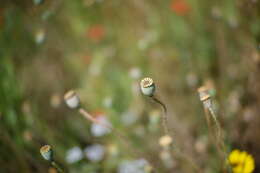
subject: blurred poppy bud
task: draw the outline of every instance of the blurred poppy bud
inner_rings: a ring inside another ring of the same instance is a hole
[[[74,108],[78,108],[80,105],[80,100],[76,92],[72,90],[69,91],[65,94],[64,99],[68,107],[74,109]]]
[[[50,145],[45,145],[40,148],[40,152],[42,156],[45,160],[52,161],[53,161],[53,151]]]
[[[152,78],[147,78],[149,77],[142,79],[140,84],[142,93],[147,96],[152,97],[154,95],[155,89],[155,85]]]
[[[172,142],[172,137],[168,135],[164,135],[166,136],[162,136],[159,140],[159,142],[160,146],[164,147],[168,147]]]

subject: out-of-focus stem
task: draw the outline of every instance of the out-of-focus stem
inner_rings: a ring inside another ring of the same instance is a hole
[[[210,113],[211,114],[216,127],[217,134],[215,135],[217,135],[217,139],[221,140],[222,136],[221,129],[220,125],[216,117],[216,115],[212,107],[209,107],[208,109]]]
[[[51,162],[51,163],[53,167],[57,169],[58,172],[63,173],[64,173],[64,172],[58,164],[54,161]]]
[[[85,109],[81,108],[79,108],[79,113],[82,114],[85,118],[94,123],[101,124],[101,123],[94,118],[92,118],[94,117],[90,115]]]
[[[226,166],[225,161],[227,157],[227,154],[224,142],[224,138],[222,133],[222,129],[220,125],[218,119],[217,121],[217,116],[214,109],[213,110],[212,105],[208,106],[207,106],[205,110],[205,114],[210,114],[214,122],[216,129],[216,134],[217,142],[216,144],[217,148],[219,151],[222,158],[221,160],[223,168],[222,166],[222,168],[225,173],[226,169]]]

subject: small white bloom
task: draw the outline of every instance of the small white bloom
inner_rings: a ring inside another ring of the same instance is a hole
[[[102,145],[98,144],[94,144],[94,145],[89,146],[84,149],[85,154],[87,158],[93,162],[97,162],[101,161],[104,157],[105,153],[105,149]]]
[[[141,74],[141,70],[139,68],[135,67],[134,67],[130,69],[129,74],[131,78],[136,79],[140,78]]]
[[[123,113],[121,119],[122,123],[127,126],[134,124],[138,119],[138,115],[135,113],[131,111],[130,111]]]
[[[69,149],[66,154],[66,159],[67,163],[74,163],[82,159],[83,158],[83,154],[82,150],[78,147],[74,147],[70,149]]]
[[[164,147],[168,147],[172,142],[172,137],[168,135],[164,135],[166,136],[162,136],[159,140],[159,142],[160,146]]]
[[[164,165],[168,168],[172,168],[176,166],[175,160],[173,160],[173,159],[170,152],[168,150],[164,150],[160,153],[160,157],[163,162]]]
[[[144,159],[137,159],[139,160],[129,161],[124,161],[119,165],[118,170],[117,172],[120,173],[146,173],[146,167],[150,166],[149,165],[149,163]]]
[[[96,137],[100,137],[105,135],[111,132],[111,131],[108,127],[111,127],[111,124],[105,116],[99,116],[95,119],[98,119],[96,120],[102,124],[94,123],[91,125],[91,134]],[[106,125],[107,127],[105,127]]]
[[[38,45],[39,44],[43,43],[45,39],[45,35],[46,35],[44,30],[42,29],[41,29],[37,31],[35,35],[35,41]]]
[[[113,103],[113,101],[112,97],[107,96],[107,98],[106,96],[103,100],[103,105],[107,108],[111,108]]]

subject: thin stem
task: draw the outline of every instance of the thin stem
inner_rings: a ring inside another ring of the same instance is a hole
[[[52,166],[56,168],[58,172],[63,173],[64,173],[64,172],[58,164],[54,161],[51,162]]]
[[[169,130],[167,122],[168,122],[167,109],[166,105],[164,103],[154,96],[150,97],[157,103],[160,104],[163,110],[162,121],[162,127],[163,125],[165,135],[169,135]],[[196,170],[196,172],[200,172],[200,173],[202,172],[200,168],[186,155],[181,152],[176,145],[174,147],[173,144],[171,144],[170,147],[172,151],[175,151],[175,155],[176,154],[178,155],[189,163],[190,163],[191,167],[193,167],[194,170]]]
[[[226,170],[225,161],[227,157],[227,153],[226,150],[222,133],[222,129],[220,125],[218,119],[217,121],[217,116],[213,108],[211,107],[213,106],[208,106],[210,107],[207,107],[210,114],[214,122],[216,129],[216,135],[217,141],[216,145],[219,151],[220,151],[221,157],[224,159],[222,160],[221,160],[223,167],[223,171],[225,171]]]
[[[211,114],[216,125],[217,131],[217,136],[220,146],[221,147],[223,152],[225,155],[226,158],[226,152],[224,144],[224,138],[223,140],[222,130],[220,125],[216,117],[215,111],[211,108],[213,107],[210,107],[209,110]]]
[[[220,139],[222,135],[221,130],[220,124],[219,123],[216,117],[216,115],[212,107],[207,108],[209,109],[210,114],[211,114],[215,124],[217,131],[217,138]]]
[[[101,124],[98,120],[97,122],[97,119],[93,118],[93,116],[92,116],[83,108],[79,108],[79,113],[83,115],[85,118],[94,123]],[[110,128],[109,126],[108,128]]]
[[[151,97],[156,103],[160,104],[163,110],[162,121],[162,127],[163,125],[165,135],[168,135],[169,133],[169,129],[167,123],[168,118],[167,115],[167,109],[166,105],[157,98],[153,96]]]

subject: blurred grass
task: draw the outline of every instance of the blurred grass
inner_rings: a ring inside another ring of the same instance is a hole
[[[128,148],[112,134],[99,138],[93,137],[89,129],[90,123],[86,121],[76,112],[69,110],[63,103],[63,93],[72,88],[76,88],[86,109],[92,113],[103,111],[115,127],[126,135],[133,146],[143,152],[142,156],[152,160],[153,164],[163,172],[192,172],[192,166],[174,157],[174,166],[168,169],[160,158],[160,148],[157,141],[162,134],[159,126],[151,126],[151,118],[159,107],[148,99],[142,97],[138,90],[140,78],[147,76],[153,77],[158,87],[157,93],[167,105],[169,110],[169,124],[173,130],[174,140],[180,144],[182,151],[190,157],[206,172],[220,172],[219,159],[215,147],[208,142],[208,133],[201,104],[198,99],[196,89],[203,84],[213,86],[216,90],[215,100],[221,123],[225,129],[227,146],[230,149],[235,147],[247,150],[255,156],[258,172],[260,154],[259,149],[259,119],[257,115],[259,108],[258,78],[259,64],[260,25],[259,20],[260,6],[258,1],[235,0],[225,1],[187,0],[161,1],[157,0],[151,1],[139,0],[127,1],[113,0],[109,1],[93,0],[78,0],[74,1],[64,0],[44,0],[38,5],[29,0],[22,1],[4,1],[0,6],[0,136],[0,162],[2,172],[46,172],[50,166],[40,157],[39,149],[42,144],[52,144],[58,162],[71,172],[116,172],[118,166],[124,159],[136,159]],[[82,149],[94,143],[100,143],[106,146],[107,152],[104,160],[95,164],[86,158],[73,164],[65,163],[66,153],[71,147],[78,146]],[[123,124],[122,116],[137,116],[137,121],[130,125]],[[119,153],[116,157],[109,154],[109,146],[115,146]]]

